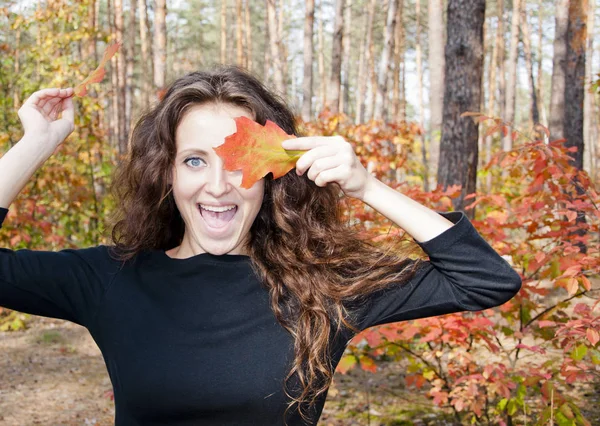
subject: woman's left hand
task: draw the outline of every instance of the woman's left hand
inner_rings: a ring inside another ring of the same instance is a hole
[[[367,186],[374,177],[368,173],[357,157],[352,146],[342,136],[312,136],[286,140],[282,143],[282,147],[287,150],[308,150],[296,161],[296,174],[301,175],[308,170],[307,177],[313,181],[318,186],[323,187],[332,182],[338,184],[346,196],[363,199]]]

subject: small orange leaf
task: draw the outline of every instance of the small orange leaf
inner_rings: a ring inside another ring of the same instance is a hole
[[[296,162],[305,151],[286,150],[280,145],[284,140],[296,138],[296,136],[287,134],[278,126],[269,120],[262,126],[249,118],[243,116],[235,118],[237,129],[235,133],[225,138],[225,143],[213,149],[223,159],[224,169],[229,171],[242,170],[243,176],[241,187],[248,189],[269,173],[273,173],[273,178],[276,179],[283,176],[295,167]]]
[[[589,342],[594,346],[597,344],[600,339],[600,336],[597,330],[592,328],[588,328],[586,331],[586,336]]]
[[[113,57],[120,47],[121,47],[122,43],[117,42],[107,47],[103,55],[103,57],[98,66],[90,75],[74,88],[74,96],[85,96],[87,93],[87,85],[91,83],[97,83],[101,82],[105,75],[105,71],[104,67],[107,62]]]

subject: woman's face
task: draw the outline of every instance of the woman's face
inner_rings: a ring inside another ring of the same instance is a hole
[[[177,152],[173,169],[172,182],[174,199],[185,224],[185,231],[179,253],[186,257],[202,253],[210,253],[215,255],[232,254],[246,254],[244,246],[249,237],[249,231],[260,209],[263,200],[264,178],[248,189],[241,188],[242,171],[227,171],[223,169],[223,162],[213,149],[223,143],[226,136],[233,134],[236,130],[235,117],[244,116],[255,119],[248,110],[231,104],[216,104],[212,103],[192,106],[184,115],[176,131],[176,142]]]

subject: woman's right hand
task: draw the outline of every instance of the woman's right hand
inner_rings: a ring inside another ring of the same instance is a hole
[[[24,128],[25,136],[38,139],[50,145],[52,149],[57,148],[69,135],[74,129],[74,110],[72,98],[74,92],[73,88],[62,89],[56,88],[43,89],[33,93],[25,102],[18,111],[18,115]],[[62,117],[58,120],[58,116],[62,111]]]

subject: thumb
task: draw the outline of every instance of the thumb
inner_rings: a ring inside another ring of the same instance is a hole
[[[74,123],[74,107],[72,97],[71,97],[63,99],[63,103],[62,114],[62,119],[64,119],[71,123]]]

